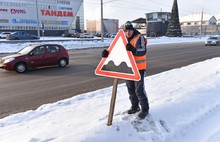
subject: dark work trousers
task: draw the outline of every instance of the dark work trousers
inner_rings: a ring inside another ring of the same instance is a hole
[[[142,111],[143,111],[147,112],[149,109],[149,105],[147,95],[145,89],[144,82],[144,78],[146,74],[146,71],[144,70],[140,70],[139,72],[141,76],[141,79],[138,81],[136,81],[126,80],[126,83],[129,95],[129,98],[131,102],[132,107],[136,107],[140,104]]]

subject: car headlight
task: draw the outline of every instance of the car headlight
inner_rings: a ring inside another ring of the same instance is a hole
[[[2,63],[8,63],[13,61],[14,60],[16,59],[14,58],[9,58],[3,61],[5,62]]]
[[[212,41],[213,44],[216,44],[216,41]]]

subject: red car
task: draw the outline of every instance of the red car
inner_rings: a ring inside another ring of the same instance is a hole
[[[69,57],[68,52],[62,45],[56,44],[44,44],[40,45],[30,45],[25,47],[19,51],[15,54],[11,55],[1,58],[0,63],[0,68],[7,70],[14,70],[19,73],[23,73],[29,69],[31,68],[34,69],[41,67],[54,65],[58,65],[60,67],[64,67],[69,64]]]

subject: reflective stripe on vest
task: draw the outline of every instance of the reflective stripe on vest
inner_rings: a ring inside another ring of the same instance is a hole
[[[136,62],[138,69],[138,70],[142,70],[146,69],[146,55],[142,55],[144,56],[134,56],[134,58]],[[132,47],[133,45],[136,49],[136,44],[139,39],[141,36],[141,34],[136,35],[138,36],[134,36],[130,43],[132,44]]]

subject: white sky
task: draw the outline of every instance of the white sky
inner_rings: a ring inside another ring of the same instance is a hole
[[[115,19],[119,19],[119,26],[120,26],[129,20],[131,21],[138,18],[142,17],[145,18],[145,13],[152,12],[156,12],[160,11],[171,12],[172,7],[173,3],[174,0],[140,0],[136,1],[126,0],[103,0],[104,14],[103,18]],[[212,15],[216,14],[220,14],[220,8],[219,10],[220,1],[218,0],[178,0],[179,13],[180,17],[183,16],[191,14],[200,13],[201,13],[203,7],[204,13]],[[101,10],[100,6],[101,0],[84,0],[84,2],[85,20],[89,20],[100,19],[101,17]]]

